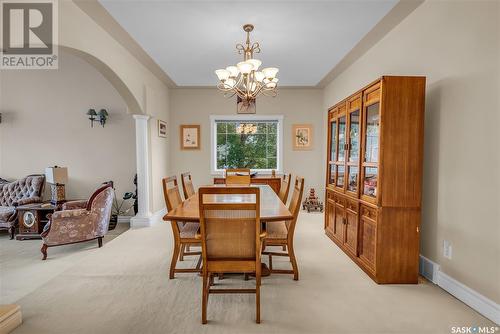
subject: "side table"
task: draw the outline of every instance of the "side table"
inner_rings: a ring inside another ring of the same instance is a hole
[[[48,223],[49,220],[47,216],[57,210],[57,206],[53,205],[49,203],[37,203],[33,204],[30,204],[17,207],[19,232],[16,236],[16,240],[37,239],[41,239],[40,235],[43,231],[44,226]]]

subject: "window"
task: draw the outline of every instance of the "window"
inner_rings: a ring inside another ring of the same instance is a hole
[[[269,171],[274,170],[281,171],[282,135],[282,122],[283,116],[268,116],[243,115],[239,116],[211,116],[212,155],[211,164],[212,173],[219,173],[228,168],[249,168],[255,171]]]

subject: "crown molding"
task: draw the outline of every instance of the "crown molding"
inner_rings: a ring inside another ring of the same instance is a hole
[[[165,72],[130,35],[97,0],[73,0],[73,2],[97,24],[107,32],[119,43],[127,50],[142,64],[155,76],[169,88],[175,88],[176,84]]]
[[[424,2],[424,0],[401,0],[355,45],[351,51],[347,53],[341,61],[317,84],[316,88],[324,88],[339,75],[362,56],[385,36],[395,27],[401,22],[412,12]]]

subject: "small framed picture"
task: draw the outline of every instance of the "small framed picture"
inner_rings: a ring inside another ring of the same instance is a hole
[[[294,124],[292,129],[293,143],[293,150],[311,150],[313,147],[313,124]]]
[[[161,137],[166,138],[167,136],[167,123],[161,120],[157,120],[158,132],[158,136]]]
[[[200,125],[180,125],[180,133],[181,149],[183,150],[196,149],[200,149]]]

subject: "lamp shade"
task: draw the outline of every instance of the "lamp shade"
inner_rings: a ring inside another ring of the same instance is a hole
[[[230,75],[230,71],[229,71],[225,69],[219,69],[215,71],[215,73],[220,81],[224,81],[228,79]]]
[[[68,180],[68,172],[66,167],[60,167],[54,166],[56,167],[47,167],[45,170],[46,181],[49,183],[54,184],[66,184]]]
[[[253,69],[253,64],[247,61],[243,61],[245,62],[239,62],[237,65],[238,70],[243,74],[249,74]]]
[[[262,63],[263,62],[257,59],[248,59],[247,62],[251,63],[253,66],[253,70],[256,71],[257,71],[260,66],[261,66]]]
[[[271,79],[275,78],[279,70],[280,69],[276,68],[271,67],[269,68],[264,68],[262,71],[264,74],[266,78]]]
[[[238,68],[235,66],[229,66],[225,68],[227,69],[226,70],[230,72],[230,77],[233,77],[234,78],[238,76],[239,72]]]

